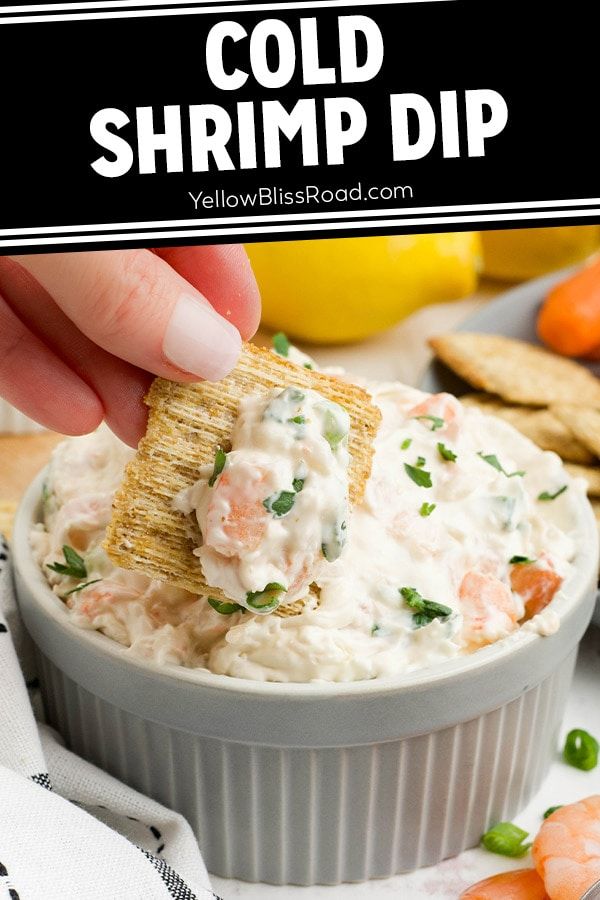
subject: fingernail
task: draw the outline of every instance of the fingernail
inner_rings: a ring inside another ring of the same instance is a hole
[[[190,295],[182,295],[175,305],[164,336],[163,345],[163,353],[172,364],[184,371],[209,381],[216,381],[226,376],[235,366],[241,350],[241,338],[237,328],[227,321],[212,308],[209,303]]]

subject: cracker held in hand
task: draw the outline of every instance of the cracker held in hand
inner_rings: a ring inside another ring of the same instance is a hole
[[[504,404],[499,398],[487,394],[477,393],[460,396],[460,401],[464,406],[476,407],[486,414],[497,416],[506,421],[539,446],[542,450],[556,452],[563,460],[586,465],[595,462],[595,455],[575,437],[570,429],[551,410]]]
[[[293,386],[313,390],[345,408],[350,417],[349,454],[349,494],[351,502],[356,503],[361,500],[371,469],[373,442],[380,420],[380,413],[365,390],[339,379],[301,367],[265,349],[245,344],[236,368],[222,382],[185,384],[156,379],[145,399],[150,411],[147,433],[140,443],[137,454],[127,468],[122,486],[115,497],[112,520],[107,530],[106,549],[111,559],[122,568],[139,570],[149,577],[174,584],[197,594],[227,600],[220,590],[208,586],[204,580],[200,564],[191,551],[202,542],[197,524],[174,509],[173,500],[177,493],[197,482],[200,467],[214,461],[216,448],[229,445],[240,401],[247,395]]]
[[[499,395],[505,400],[513,403],[538,407],[566,403],[600,408],[600,381],[584,367],[574,362],[527,343],[502,336],[462,332],[457,332],[430,339],[430,344],[437,356],[448,366],[476,389]]]

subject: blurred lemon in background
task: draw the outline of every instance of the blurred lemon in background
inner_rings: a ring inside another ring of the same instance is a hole
[[[360,340],[390,327],[420,307],[432,303],[453,300],[469,294],[475,289],[481,260],[480,238],[476,232],[455,233],[249,244],[246,248],[256,275],[263,301],[263,323],[274,330],[283,331],[291,337],[315,343],[339,343]]]
[[[489,277],[502,280],[517,281],[529,279],[581,261],[600,246],[600,225],[545,228],[517,229],[511,230],[482,232],[484,274]]]

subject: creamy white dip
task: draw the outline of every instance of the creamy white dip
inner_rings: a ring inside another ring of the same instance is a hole
[[[315,413],[316,395],[306,400],[312,421],[309,441],[321,462],[306,458],[287,423],[267,422],[263,415],[274,397],[251,397],[243,405],[226,465],[210,489],[211,466],[178,503],[197,516],[206,542],[198,551],[201,563],[234,600],[230,608],[220,613],[204,599],[113,566],[101,547],[113,495],[130,452],[106,430],[65,442],[54,451],[45,490],[44,522],[31,536],[36,555],[75,624],[100,630],[141,656],[243,678],[286,682],[345,681],[374,678],[424,668],[503,638],[526,622],[525,628],[547,635],[559,626],[551,605],[542,611],[572,567],[577,508],[585,491],[583,481],[570,479],[556,454],[544,453],[506,423],[463,406],[447,394],[431,397],[399,384],[381,384],[369,388],[382,413],[371,477],[362,503],[350,512],[339,557],[329,562],[320,555],[324,511],[340,516],[345,499],[345,449],[333,454],[323,435],[323,423]],[[283,517],[259,514],[268,539],[240,556],[234,535],[220,534],[219,525],[250,482],[253,486],[267,473],[259,501],[290,488],[303,475],[314,474],[315,495],[309,495],[309,477],[294,495],[293,509]],[[263,589],[269,581],[284,584],[283,604],[307,594],[302,613],[285,617],[247,609],[247,593]],[[288,547],[303,561],[318,557],[310,578],[293,579],[303,566],[279,560],[277,547]],[[86,573],[64,574],[47,567],[65,564],[63,545],[71,546],[82,559]],[[211,520],[210,508],[220,478],[228,472],[232,492]],[[326,486],[322,497],[315,485]]]
[[[251,611],[264,614],[306,596],[310,583],[331,563],[339,558],[346,540],[348,518],[348,437],[350,425],[348,413],[336,404],[309,390],[290,387],[261,396],[249,396],[242,401],[231,438],[232,450],[226,454],[219,449],[214,465],[203,468],[198,482],[175,498],[175,506],[185,514],[195,514],[204,542],[196,551],[208,585],[221,588],[225,595]]]

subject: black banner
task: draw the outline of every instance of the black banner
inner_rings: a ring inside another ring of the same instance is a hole
[[[0,146],[0,252],[219,242],[515,227],[600,221],[598,190],[596,38],[593,27],[585,27],[586,4],[572,1],[556,18],[521,17],[522,2],[453,0],[276,2],[135,3],[115,0],[103,3],[19,4],[0,8],[0,44],[3,62],[2,139]],[[564,63],[571,48],[577,47],[577,68]]]

